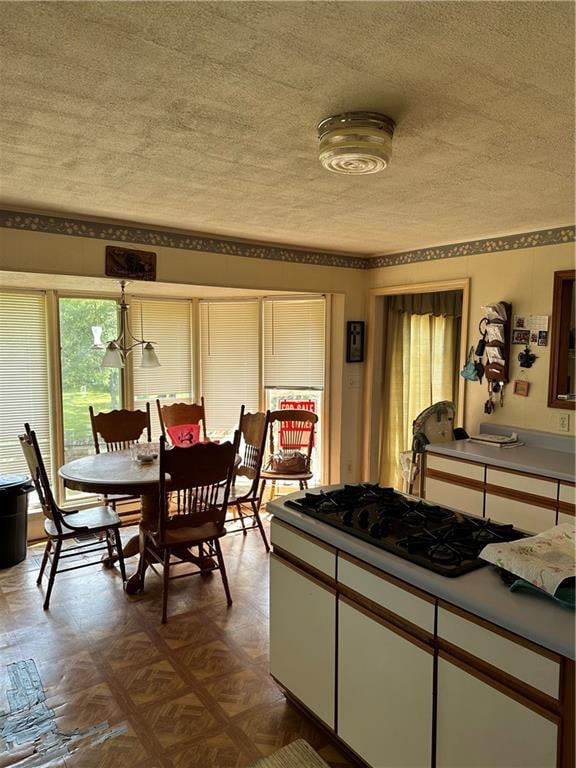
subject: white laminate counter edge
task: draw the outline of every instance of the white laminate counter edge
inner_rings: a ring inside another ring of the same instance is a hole
[[[575,454],[561,451],[557,451],[526,445],[507,447],[492,446],[466,440],[439,443],[426,445],[426,452],[470,461],[569,482],[575,482]]]
[[[268,503],[268,511],[281,520],[375,567],[471,613],[570,659],[576,659],[574,617],[574,611],[562,607],[549,598],[526,592],[510,592],[491,565],[453,579],[439,575],[360,540],[284,505],[284,498],[299,497],[298,493]]]

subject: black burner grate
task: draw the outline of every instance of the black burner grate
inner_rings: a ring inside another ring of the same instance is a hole
[[[371,484],[357,484],[326,492],[306,493],[299,499],[285,501],[286,505],[359,538],[445,576],[457,576],[487,565],[478,556],[483,547],[491,542],[516,540],[525,536],[510,525],[503,525],[487,519],[475,518],[399,493],[393,489]]]

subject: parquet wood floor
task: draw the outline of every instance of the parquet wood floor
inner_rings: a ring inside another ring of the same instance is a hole
[[[123,591],[118,571],[97,567],[57,575],[49,612],[42,611],[43,589],[35,585],[42,548],[32,546],[24,563],[0,571],[0,768],[231,768],[243,768],[297,738],[305,738],[333,768],[351,768],[351,764],[322,730],[287,700],[268,674],[268,558],[257,531],[246,535],[228,535],[222,542],[234,603],[228,610],[219,574],[172,581],[168,625],[161,626],[161,578],[149,570],[145,593],[129,598]],[[8,692],[13,685],[9,670],[31,659],[46,697],[34,705],[35,716],[41,707],[47,724],[33,745],[26,739],[6,750],[8,737],[14,728]],[[128,573],[135,571],[136,558],[127,562]],[[124,529],[123,538],[128,539],[134,530]]]

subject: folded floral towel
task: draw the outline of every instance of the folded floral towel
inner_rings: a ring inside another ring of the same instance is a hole
[[[576,527],[571,523],[563,523],[537,535],[511,542],[489,544],[479,553],[481,558],[521,578],[535,586],[554,596],[561,584],[568,579],[574,579],[576,575],[576,560],[575,551]]]

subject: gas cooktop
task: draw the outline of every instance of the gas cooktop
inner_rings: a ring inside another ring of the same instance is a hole
[[[356,485],[348,485],[336,490],[305,493],[301,498],[285,500],[285,505],[383,549],[435,572],[450,577],[457,576],[487,565],[478,556],[483,547],[489,543],[518,540],[526,535],[509,525],[495,523],[488,519],[468,516],[398,492],[393,489],[365,483]]]

